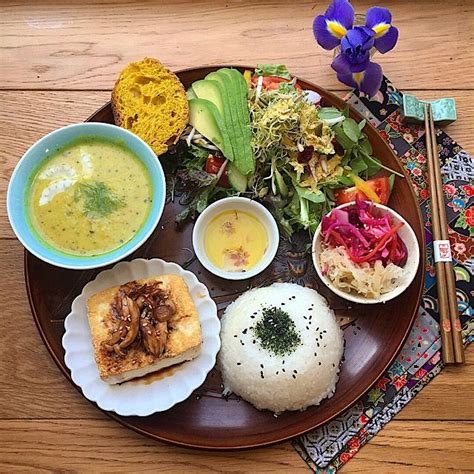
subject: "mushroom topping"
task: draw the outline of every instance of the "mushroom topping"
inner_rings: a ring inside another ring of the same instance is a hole
[[[118,294],[112,306],[112,311],[118,321],[118,328],[111,332],[111,336],[104,344],[105,349],[110,352],[114,352],[121,356],[125,356],[124,350],[128,348],[136,341],[144,346],[145,350],[154,355],[159,356],[165,352],[168,335],[168,323],[176,312],[176,306],[170,298],[168,293],[160,287],[161,282],[140,285],[136,282],[130,282],[121,286]]]
[[[126,348],[133,343],[138,333],[139,329],[139,325],[140,315],[139,311],[138,306],[135,301],[130,298],[126,296],[122,296],[122,313],[125,317],[127,332],[125,338],[121,341],[119,345],[119,349],[122,350]]]
[[[174,304],[171,300],[169,300],[165,303],[161,304],[155,308],[155,315],[156,319],[160,322],[169,321],[175,313],[176,312],[176,308]]]
[[[144,346],[147,351],[154,355],[158,355],[162,352],[159,339],[157,336],[153,322],[151,309],[145,308],[142,313],[141,318],[140,329]]]
[[[163,353],[166,346],[167,339],[168,335],[168,327],[167,322],[158,322],[156,328],[160,345],[160,355]]]

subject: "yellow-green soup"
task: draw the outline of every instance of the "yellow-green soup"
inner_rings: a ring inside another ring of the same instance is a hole
[[[134,154],[122,145],[102,139],[82,137],[53,154],[38,168],[33,177],[28,200],[31,223],[41,237],[53,247],[66,253],[78,255],[99,255],[116,249],[131,239],[145,222],[151,206],[152,192],[149,175],[144,166]]]

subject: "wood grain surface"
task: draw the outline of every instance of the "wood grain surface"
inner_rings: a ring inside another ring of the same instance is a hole
[[[84,120],[108,99],[116,75],[127,62],[147,55],[157,57],[174,69],[226,62],[230,63],[285,62],[295,74],[335,91],[344,91],[329,68],[332,53],[321,50],[312,39],[311,24],[313,16],[325,10],[328,2],[238,1],[115,2],[43,1],[33,2],[0,2],[0,270],[5,277],[0,292],[2,304],[0,366],[3,379],[0,389],[0,472],[97,471],[238,472],[307,471],[306,466],[289,443],[240,453],[205,453],[153,442],[119,426],[99,412],[63,378],[44,347],[32,319],[24,287],[22,246],[14,237],[6,217],[5,194],[11,172],[24,151],[42,135],[62,125]],[[472,29],[474,22],[474,1],[417,1],[392,0],[375,2],[390,9],[401,32],[397,49],[378,58],[386,74],[400,87],[422,98],[455,97],[459,120],[447,132],[470,152],[474,154],[474,56],[472,52]],[[447,368],[342,469],[347,472],[458,472],[472,470],[474,455],[474,349],[467,350],[467,366]],[[353,1],[358,13],[375,3],[370,1]]]

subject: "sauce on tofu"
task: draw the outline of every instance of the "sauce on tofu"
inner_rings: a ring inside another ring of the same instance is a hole
[[[205,251],[211,263],[222,270],[234,272],[240,272],[250,270],[261,260],[265,253],[268,246],[268,238],[267,233],[264,227],[257,219],[254,215],[243,211],[231,210],[222,212],[213,218],[205,229],[204,242]]]
[[[28,199],[28,208],[31,225],[43,240],[55,249],[70,254],[87,256],[104,254],[121,246],[134,237],[145,222],[151,208],[152,188],[149,175],[145,167],[137,157],[123,145],[109,140],[93,137],[81,137],[65,147],[57,150],[42,163],[32,175]]]

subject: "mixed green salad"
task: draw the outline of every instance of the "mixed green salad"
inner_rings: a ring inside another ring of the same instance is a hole
[[[303,90],[284,65],[260,65],[253,71],[246,71],[242,74],[234,69],[222,68],[195,82],[187,92],[190,110],[189,125],[165,164],[174,166],[171,199],[178,190],[184,209],[175,219],[179,223],[203,211],[214,200],[228,196],[239,195],[260,200],[269,208],[284,233],[289,236],[296,230],[304,229],[314,232],[322,218],[335,205],[361,198],[383,203],[387,203],[396,172],[389,170],[373,155],[369,140],[363,131],[366,121],[357,122],[349,116],[349,111],[324,106],[324,102],[316,92]],[[392,175],[369,179],[385,168]]]

